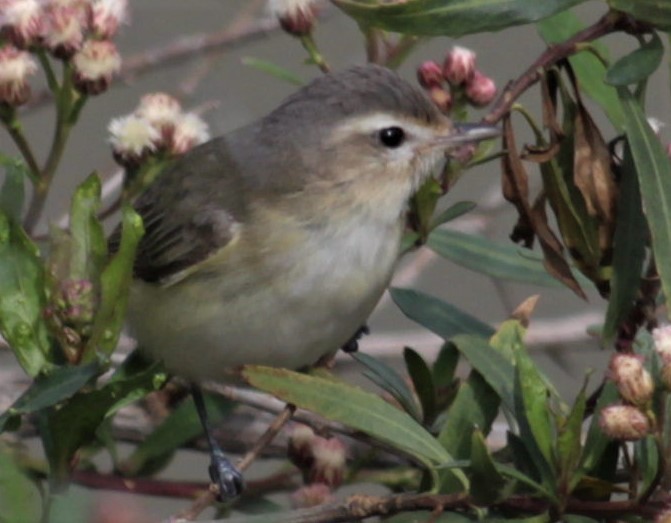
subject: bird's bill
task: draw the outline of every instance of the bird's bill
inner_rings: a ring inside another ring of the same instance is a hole
[[[497,127],[485,124],[472,124],[460,123],[454,125],[454,131],[447,136],[441,137],[436,140],[436,145],[443,144],[447,147],[457,145],[481,141],[499,136],[502,132]]]

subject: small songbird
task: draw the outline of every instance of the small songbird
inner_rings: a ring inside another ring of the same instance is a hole
[[[222,380],[235,368],[248,363],[291,368],[307,367],[347,343],[363,326],[388,284],[398,256],[408,198],[444,163],[450,150],[461,144],[496,136],[496,129],[485,125],[455,126],[422,92],[386,68],[367,64],[320,77],[285,100],[277,109],[254,123],[206,143],[188,152],[166,171],[133,204],[143,219],[146,231],[138,249],[129,303],[129,325],[144,353],[163,361],[168,370],[195,383],[205,379]],[[210,473],[223,498],[236,496],[242,487],[241,476],[210,437],[213,453]],[[201,393],[194,387],[194,398],[206,426]]]

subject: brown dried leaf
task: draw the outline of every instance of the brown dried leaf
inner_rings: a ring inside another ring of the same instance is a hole
[[[587,299],[586,295],[573,275],[569,265],[565,258],[563,246],[549,226],[546,212],[545,211],[545,198],[540,198],[534,203],[534,207],[531,210],[531,222],[544,254],[544,265],[549,273],[567,286],[583,299]]]
[[[519,321],[524,328],[528,328],[530,318],[533,313],[538,302],[540,298],[540,295],[533,295],[526,299],[515,309],[511,315],[511,319]]]
[[[574,164],[574,181],[583,196],[589,213],[598,218],[601,223],[614,227],[615,207],[617,199],[617,188],[611,168],[611,159],[608,147],[596,125],[582,103],[578,99],[578,111],[576,112],[574,141],[575,145]]]

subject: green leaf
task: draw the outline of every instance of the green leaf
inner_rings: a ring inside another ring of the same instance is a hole
[[[362,432],[410,455],[431,469],[436,466],[447,464],[453,459],[443,448],[433,436],[407,414],[394,407],[378,396],[348,384],[330,379],[306,375],[284,369],[255,366],[245,366],[242,372],[243,377],[253,386],[270,393],[287,402],[317,413],[329,419],[337,421]],[[454,474],[461,479],[461,485],[465,488],[469,484],[461,471],[453,470]]]
[[[592,475],[595,470],[601,467],[601,462],[605,452],[612,440],[604,435],[599,424],[600,411],[619,400],[619,394],[615,386],[612,381],[607,381],[604,385],[598,399],[586,437],[581,462],[581,468],[588,474]]]
[[[405,411],[416,420],[421,422],[422,416],[412,392],[404,380],[395,370],[385,363],[370,356],[362,352],[355,352],[350,354],[352,358],[370,370],[363,374],[370,379],[395,399]]]
[[[652,240],[652,245],[663,290],[667,299],[671,299],[671,263],[666,262],[671,259],[671,163],[660,141],[648,123],[644,111],[630,92],[625,88],[620,87],[618,91],[625,115],[624,127],[638,175],[644,210],[650,229]]]
[[[453,338],[452,341],[469,363],[484,379],[487,383],[496,393],[508,409],[512,412],[515,405],[513,388],[515,371],[514,366],[482,337],[471,335],[460,335]]]
[[[97,216],[100,205],[101,189],[101,183],[99,177],[95,174],[90,176],[78,187],[73,196],[70,214],[70,228],[71,245],[68,277],[75,279],[84,279],[97,282],[104,262],[107,256],[107,250],[104,231]]]
[[[436,414],[436,393],[431,370],[425,361],[416,351],[409,347],[405,347],[403,354],[406,367],[413,384],[415,392],[420,401],[422,408],[422,419],[425,425],[430,425]]]
[[[555,467],[554,442],[556,437],[555,420],[549,408],[549,390],[534,363],[527,354],[520,351],[516,354],[515,391],[515,417],[519,426],[520,436],[540,473],[544,486],[551,487],[555,485],[557,477]]]
[[[85,360],[94,358],[98,351],[108,355],[116,348],[125,317],[129,289],[132,278],[133,263],[137,246],[144,232],[141,218],[131,207],[127,206],[122,209],[122,234],[118,250],[103,270],[101,277],[101,299],[99,308],[94,320],[93,331],[84,356]]]
[[[508,482],[499,472],[488,448],[482,432],[478,430],[472,432],[471,443],[471,459],[470,478],[472,487],[470,492],[476,504],[481,505],[488,505],[500,500],[505,493],[503,491]]]
[[[452,0],[448,2],[444,0],[409,0],[394,3],[366,0],[334,0],[335,4],[363,25],[378,27],[389,31],[426,36],[448,35],[454,37],[469,34],[494,31],[539,20],[584,2],[586,0],[545,0],[541,2],[534,0]]]
[[[623,120],[622,108],[615,89],[605,83],[606,67],[599,58],[590,52],[584,51],[571,56],[569,60],[578,79],[581,91],[585,93],[599,105],[616,128],[621,129]],[[556,44],[566,40],[584,28],[584,24],[576,14],[568,10],[559,13],[538,23],[537,27],[542,38],[549,44]],[[590,43],[602,56],[608,56],[608,51],[605,46],[597,42]]]
[[[46,300],[44,288],[44,269],[37,250],[21,228],[0,211],[0,332],[8,343],[19,363],[27,374],[34,377],[42,370],[49,366],[50,344],[48,333],[43,314]]]
[[[161,387],[167,376],[158,373],[161,367],[159,363],[144,361],[132,354],[106,384],[99,389],[88,392],[80,392],[58,408],[52,408],[40,417],[40,432],[49,463],[52,479],[57,486],[67,478],[72,458],[78,449],[94,440],[98,428],[104,420],[126,405]]]
[[[618,211],[616,228],[614,233],[613,264],[613,274],[611,280],[611,292],[602,333],[604,344],[609,345],[615,337],[619,325],[633,307],[640,284],[646,254],[647,224],[643,212],[639,184],[630,146],[625,142],[623,159],[620,171],[620,191],[617,207]]]
[[[657,33],[652,33],[651,39],[629,54],[621,58],[610,67],[606,73],[605,82],[614,86],[625,86],[643,81],[655,72],[662,60],[664,52],[664,47]]]
[[[180,404],[161,425],[154,430],[133,452],[122,464],[121,469],[125,475],[135,476],[155,474],[165,463],[167,458],[173,455],[174,451],[186,443],[202,434],[203,429],[192,398],[190,398]],[[204,397],[208,418],[213,425],[233,411],[236,404],[219,396],[205,393]]]
[[[410,289],[391,288],[390,293],[393,300],[406,316],[447,340],[458,334],[477,334],[488,337],[494,333],[494,329],[476,318],[465,313],[454,306],[422,292]]]
[[[58,367],[48,374],[38,376],[31,385],[14,403],[9,409],[0,416],[0,433],[4,430],[7,423],[12,417],[35,412],[57,404],[69,398],[101,372],[97,362],[86,365],[76,366],[64,366]]]
[[[566,492],[571,492],[583,476],[582,471],[577,471],[582,451],[581,441],[582,431],[582,425],[586,408],[586,391],[587,379],[575,399],[571,412],[566,419],[562,420],[558,428],[557,447],[557,463],[560,469],[560,481],[564,484]]]
[[[441,348],[432,368],[433,383],[436,389],[449,387],[453,382],[455,373],[459,360],[459,352],[454,344],[450,342],[445,342]]]
[[[654,481],[658,480],[657,475],[660,462],[658,449],[653,436],[649,435],[643,439],[635,442],[634,447],[636,462],[641,472],[641,479],[640,492],[648,491],[648,489]]]
[[[469,201],[461,201],[455,203],[433,218],[431,225],[432,229],[451,221],[473,210],[477,206],[475,202]]]
[[[287,69],[266,60],[250,57],[244,57],[240,60],[243,65],[248,66],[268,74],[276,78],[284,81],[296,86],[302,86],[306,83],[299,77]]]
[[[25,193],[24,182],[27,177],[29,179],[28,169],[22,161],[12,158],[0,154],[0,165],[4,166],[5,170],[5,177],[2,188],[0,191],[0,210],[6,213],[10,219],[17,223],[21,222],[22,211],[24,202]]]
[[[2,512],[0,519],[3,523],[37,523],[42,521],[42,510],[43,504],[38,486],[25,475],[4,444],[0,444],[0,505]]]
[[[438,438],[440,442],[455,459],[466,459],[471,457],[472,434],[476,428],[488,434],[497,415],[500,403],[499,397],[495,391],[478,372],[471,372],[467,380],[461,383],[454,399],[450,405],[445,424],[441,428]]]
[[[447,229],[440,229],[432,232],[428,240],[427,245],[441,256],[463,267],[495,278],[553,287],[561,287],[562,283],[550,275],[545,268],[541,259],[532,257],[529,249],[499,244],[481,236]]]
[[[610,7],[629,14],[638,21],[645,22],[664,30],[671,30],[671,4],[665,0],[607,0]]]

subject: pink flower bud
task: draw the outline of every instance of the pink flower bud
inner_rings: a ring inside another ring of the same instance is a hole
[[[30,97],[31,92],[28,77],[37,71],[37,65],[28,52],[22,51],[11,45],[6,45],[0,48],[0,103],[15,107],[24,104]]]
[[[424,61],[417,70],[417,78],[419,83],[423,88],[428,89],[442,86],[443,80],[441,66],[434,61]]]
[[[306,485],[296,490],[290,497],[292,507],[297,508],[308,508],[336,501],[329,486],[322,483],[314,483],[312,484]]]
[[[671,509],[667,509],[657,514],[655,518],[654,523],[671,523]]]
[[[442,73],[444,77],[451,85],[456,86],[462,85],[470,80],[475,72],[476,54],[467,48],[456,46],[448,53],[444,61],[443,66]]]
[[[90,30],[97,38],[110,39],[115,35],[120,25],[127,19],[128,11],[128,4],[127,0],[96,0],[89,5],[88,20]]]
[[[72,61],[74,68],[74,85],[80,92],[91,95],[99,94],[108,88],[113,76],[119,72],[121,65],[121,58],[114,44],[110,41],[87,40],[80,50],[73,56]]]
[[[473,75],[467,83],[465,92],[468,99],[473,105],[480,107],[485,106],[492,102],[496,96],[497,92],[496,86],[493,80],[480,72],[476,70]]]
[[[650,423],[645,414],[635,407],[626,405],[611,405],[601,410],[599,424],[605,435],[612,439],[627,441],[634,441],[639,440],[646,436],[650,431]]]
[[[451,110],[453,103],[453,99],[451,93],[442,87],[438,86],[433,86],[429,91],[429,95],[434,104],[439,108],[442,112],[447,113]]]
[[[282,28],[287,32],[295,36],[303,36],[311,33],[315,23],[317,10],[315,5],[315,0],[270,0],[269,5],[271,11],[278,19]]]
[[[652,334],[653,337],[655,350],[664,364],[671,364],[671,325],[666,325],[653,329]]]
[[[210,136],[207,124],[199,116],[194,113],[184,113],[179,116],[175,122],[172,140],[169,146],[171,153],[178,155],[183,154],[196,146],[208,140]]]
[[[81,12],[75,7],[71,6],[62,6],[52,5],[48,11],[47,24],[45,29],[44,40],[46,46],[51,52],[55,56],[62,59],[69,59],[76,51],[80,49],[84,40],[84,23]]]
[[[37,0],[4,0],[4,2],[0,2],[0,25],[2,28],[2,35],[7,37],[16,47],[24,49],[37,42],[43,33],[45,20],[41,2]]]
[[[312,449],[314,461],[309,474],[310,482],[315,483],[324,483],[332,487],[338,487],[342,482],[345,470],[346,458],[346,448],[340,439],[333,437],[328,439],[317,437],[313,444]]]
[[[287,451],[290,461],[300,469],[305,472],[311,467],[314,460],[313,453],[313,443],[317,437],[311,427],[303,424],[297,424],[293,429],[289,438],[289,442]]]
[[[114,156],[117,163],[125,167],[133,167],[139,165],[145,158],[156,150],[158,145],[161,141],[161,135],[160,131],[144,118],[137,116],[133,114],[113,119],[108,126],[108,130],[110,134],[109,140],[112,146]]]
[[[609,377],[615,383],[622,398],[626,401],[635,405],[643,406],[651,400],[654,390],[654,384],[651,375],[643,366],[642,357],[634,355],[620,353],[613,356],[609,365]]]

